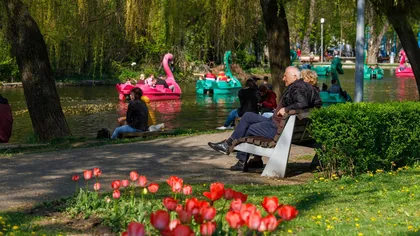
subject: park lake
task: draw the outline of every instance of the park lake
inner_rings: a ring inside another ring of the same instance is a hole
[[[114,129],[117,125],[116,120],[119,116],[124,116],[127,108],[127,102],[118,101],[118,96],[115,86],[83,86],[81,87],[59,87],[58,91],[63,109],[73,135],[78,136],[95,137],[98,130],[102,128]],[[236,95],[200,96],[195,94],[195,83],[180,83],[183,93],[180,101],[164,101],[152,102],[151,106],[157,118],[157,123],[165,123],[166,129],[188,129],[201,131],[213,129],[218,126],[222,125],[229,111],[240,106]],[[411,101],[419,99],[414,78],[396,78],[393,70],[387,69],[383,80],[364,80],[364,101],[368,102]],[[26,108],[26,104],[22,88],[0,88],[0,93],[10,101],[14,116],[13,133],[10,142],[17,143],[30,142],[33,138],[32,125]],[[354,93],[354,69],[346,69],[344,74],[340,78],[342,87],[353,97]],[[321,88],[322,83],[329,85],[330,77],[320,77],[318,84]]]

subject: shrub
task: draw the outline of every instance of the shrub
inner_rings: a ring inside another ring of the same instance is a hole
[[[354,175],[368,171],[392,169],[396,166],[412,165],[420,157],[420,103],[416,102],[393,102],[380,104],[376,103],[349,103],[337,105],[326,108],[313,111],[311,114],[312,123],[310,129],[311,134],[318,143],[322,144],[321,148],[317,148],[316,151],[320,160],[322,169],[328,174],[347,174]]]

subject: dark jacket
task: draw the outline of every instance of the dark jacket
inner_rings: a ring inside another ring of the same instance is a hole
[[[12,130],[13,121],[11,108],[9,104],[8,105],[8,100],[0,95],[0,142],[4,143],[8,142],[11,136]]]
[[[238,96],[240,101],[240,107],[238,110],[238,114],[241,118],[243,114],[247,112],[251,112],[258,113],[258,109],[257,105],[258,101],[257,96],[257,90],[254,88],[243,88],[238,92]]]
[[[166,88],[170,88],[169,87],[166,81],[162,79],[158,78],[156,80],[156,85],[163,85],[165,89]]]
[[[143,101],[139,100],[134,100],[129,103],[126,117],[126,121],[129,126],[135,129],[139,130],[146,131],[148,127],[148,109],[146,105]]]
[[[322,103],[319,92],[316,88],[300,79],[294,82],[288,86],[284,92],[282,97],[272,117],[274,122],[278,125],[282,118],[276,114],[280,109],[284,107],[286,112],[289,112],[290,110],[303,109],[318,107],[318,108],[322,106]]]

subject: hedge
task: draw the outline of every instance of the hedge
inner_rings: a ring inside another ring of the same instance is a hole
[[[309,129],[313,138],[321,145],[316,151],[321,164],[321,168],[328,174],[355,175],[369,171],[373,172],[377,170],[391,170],[400,166],[411,165],[420,159],[420,102],[392,102],[390,103],[349,103],[336,105],[321,109],[317,109],[312,112],[310,117],[312,121],[311,125]]]

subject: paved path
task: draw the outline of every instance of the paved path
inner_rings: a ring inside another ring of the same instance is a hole
[[[162,139],[125,144],[111,145],[46,153],[19,155],[11,157],[0,157],[0,210],[30,206],[35,203],[71,195],[75,186],[71,179],[72,174],[80,174],[82,180],[83,170],[99,167],[103,170],[102,187],[109,191],[111,181],[117,179],[127,179],[130,171],[135,170],[144,175],[152,182],[162,182],[171,175],[179,175],[186,183],[219,181],[226,183],[282,184],[292,184],[305,182],[310,174],[306,173],[298,174],[285,179],[264,178],[255,173],[232,172],[227,169],[237,161],[234,155],[227,156],[214,151],[207,146],[207,142],[221,141],[229,136],[229,132]],[[313,149],[299,146],[292,146],[291,162],[293,162],[293,157],[314,154]],[[83,185],[83,181],[79,182]]]

